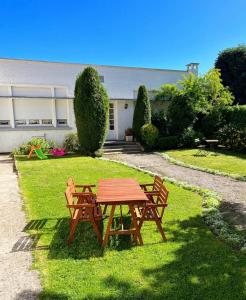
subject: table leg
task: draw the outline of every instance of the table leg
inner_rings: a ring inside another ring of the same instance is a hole
[[[106,232],[104,238],[102,246],[103,245],[104,248],[107,245],[109,237],[111,227],[115,211],[116,206],[114,205],[112,205],[111,211],[110,213],[108,222]]]
[[[132,221],[133,225],[136,230],[136,233],[133,235],[136,236],[138,238],[140,246],[141,245],[143,245],[143,242],[141,234],[139,228],[136,217],[134,212],[134,208],[133,205],[129,205],[129,209],[132,217]]]

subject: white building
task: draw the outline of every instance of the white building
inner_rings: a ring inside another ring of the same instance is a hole
[[[76,130],[73,108],[74,87],[76,75],[89,65],[84,64],[64,63],[10,59],[0,59],[0,152],[9,152],[24,142],[35,136],[44,136],[48,139],[54,140],[59,143],[63,142],[65,135]],[[163,83],[176,83],[184,77],[189,72],[197,73],[198,64],[192,63],[187,66],[187,70],[173,70],[125,67],[93,65],[99,72],[101,80],[109,94],[110,100],[110,119],[108,139],[113,140],[120,140],[124,138],[124,133],[125,129],[132,126],[134,105],[139,85],[145,85],[148,90],[158,89]]]

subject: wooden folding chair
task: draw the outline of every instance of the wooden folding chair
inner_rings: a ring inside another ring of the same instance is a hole
[[[166,237],[163,229],[161,224],[165,209],[167,207],[168,191],[162,182],[161,186],[158,182],[158,189],[160,190],[153,190],[148,192],[144,192],[147,194],[149,200],[144,207],[135,207],[135,212],[137,219],[139,223],[139,228],[140,230],[142,226],[144,221],[152,221],[156,222],[157,227],[164,241],[166,240]]]
[[[160,190],[160,189],[163,184],[163,179],[160,177],[156,175],[154,178],[154,182],[152,183],[144,184],[140,184],[140,186],[144,191],[147,195],[147,196],[149,199],[149,200],[153,201],[154,199],[150,192],[156,192]]]
[[[70,231],[68,241],[69,246],[74,238],[75,231],[78,224],[78,222],[91,222],[94,230],[100,243],[102,243],[102,238],[98,227],[98,223],[102,218],[102,214],[101,210],[100,205],[95,202],[96,195],[92,193],[82,193],[72,192],[70,186],[68,186],[65,192],[65,196],[67,201],[67,206],[70,212],[71,219],[70,222]]]
[[[68,178],[67,182],[67,186],[71,188],[71,190],[73,193],[78,192],[89,192],[93,193],[92,188],[94,188],[97,186],[95,185],[81,185],[75,184],[75,183],[72,177]],[[77,189],[81,189],[80,191]]]

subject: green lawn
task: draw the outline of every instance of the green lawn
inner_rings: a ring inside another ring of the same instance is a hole
[[[242,176],[246,176],[246,154],[242,154],[225,151],[208,151],[209,154],[206,156],[195,156],[198,151],[197,149],[182,149],[180,150],[175,150],[165,151],[164,153],[168,154],[170,157],[188,164],[204,168],[216,170],[232,174],[238,174]]]
[[[68,212],[65,206],[64,192],[67,176],[73,176],[77,182],[90,183],[97,183],[98,178],[117,177],[127,177],[136,178],[140,183],[153,181],[150,176],[130,168],[110,162],[90,158],[75,157],[44,160],[18,160],[17,165],[20,175],[20,185],[25,201],[25,205],[29,222],[25,229],[36,238],[37,242],[34,252],[35,260],[35,267],[40,270],[43,289],[40,299],[182,299],[246,299],[246,257],[234,251],[214,237],[201,218],[201,197],[189,191],[184,190],[171,184],[166,184],[170,192],[169,205],[166,211],[164,225],[168,241],[163,242],[153,223],[145,224],[142,231],[144,246],[133,247],[127,238],[110,240],[110,247],[103,250],[98,244],[90,224],[82,224],[77,232],[75,240],[71,247],[67,246],[66,241],[69,225]],[[107,218],[104,222],[104,231],[107,220]]]

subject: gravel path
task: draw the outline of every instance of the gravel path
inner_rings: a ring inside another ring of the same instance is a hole
[[[13,170],[13,161],[7,155],[0,155],[0,227],[0,299],[7,300],[18,299],[37,299],[37,295],[40,290],[40,285],[38,275],[36,271],[30,269],[32,262],[32,255],[30,251],[31,239],[22,231],[26,224],[25,219],[25,215],[22,209],[22,203],[19,191],[17,177]]]
[[[136,166],[142,169],[148,170],[159,174],[163,176],[166,176],[174,178],[180,181],[183,181],[193,185],[212,190],[218,193],[222,198],[222,204],[221,209],[225,219],[237,226],[240,229],[246,229],[246,182],[238,181],[228,177],[210,174],[205,172],[196,170],[172,164],[165,159],[165,158],[153,153],[148,154],[146,153],[141,153],[137,154],[120,154],[108,156],[108,158],[128,163]]]

